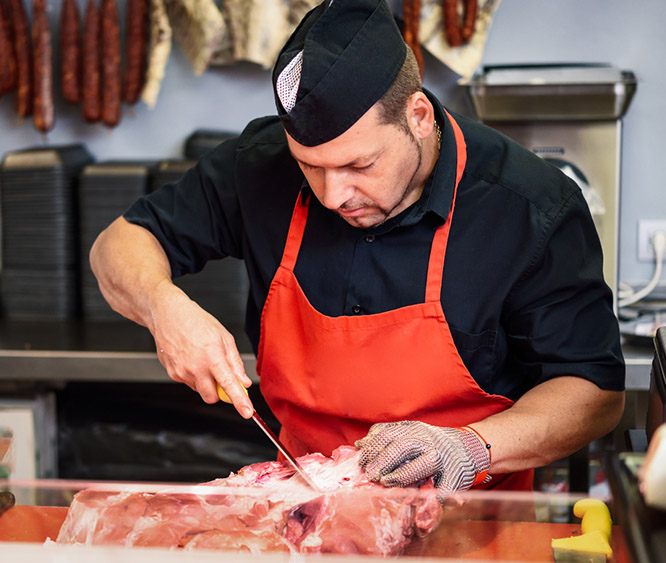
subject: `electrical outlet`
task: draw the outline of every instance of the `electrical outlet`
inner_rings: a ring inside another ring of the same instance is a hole
[[[666,233],[666,220],[640,220],[638,224],[638,260],[645,262],[653,262],[655,259],[654,251],[651,240],[655,232],[661,231]]]

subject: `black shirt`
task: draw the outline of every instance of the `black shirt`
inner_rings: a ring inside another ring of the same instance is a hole
[[[601,247],[589,210],[579,187],[553,166],[496,131],[478,122],[453,114],[465,136],[468,160],[458,190],[444,267],[442,305],[460,355],[481,389],[515,400],[538,383],[559,375],[578,375],[606,390],[624,389],[624,368],[617,322],[612,309],[612,294],[603,279]],[[208,260],[229,256],[244,259],[251,284],[245,328],[256,353],[258,345],[261,311],[274,274],[281,260],[294,203],[309,187],[289,152],[281,123],[275,116],[252,121],[238,138],[227,141],[208,153],[177,183],[167,185],[137,201],[124,215],[128,221],[145,227],[157,237],[167,253],[174,277],[201,270]],[[437,100],[430,95],[443,128],[441,154],[419,200],[399,215],[370,230],[353,227],[312,197],[306,230],[294,272],[311,304],[327,316],[373,314],[424,301],[427,264],[434,231],[446,219],[451,203],[455,173],[456,151],[452,129]]]

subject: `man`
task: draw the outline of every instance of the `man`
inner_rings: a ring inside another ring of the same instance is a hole
[[[230,333],[171,283],[171,277],[200,270],[207,260],[230,256],[245,260],[250,282],[246,329],[257,354],[262,393],[282,425],[281,438],[298,455],[313,451],[329,452],[342,443],[356,443],[361,450],[360,461],[369,477],[388,485],[408,485],[432,475],[443,494],[477,485],[530,489],[533,469],[567,455],[614,428],[623,410],[624,369],[610,291],[603,281],[600,244],[580,189],[556,169],[491,129],[445,111],[432,94],[422,91],[417,66],[383,0],[337,0],[321,4],[306,16],[282,50],[272,75],[279,117],[256,119],[239,136],[210,152],[180,181],[143,198],[99,236],[90,258],[105,297],[116,311],[151,329],[161,361],[172,379],[186,383],[210,403],[217,401],[216,384],[221,386],[245,418],[253,408],[242,387],[251,385]]]

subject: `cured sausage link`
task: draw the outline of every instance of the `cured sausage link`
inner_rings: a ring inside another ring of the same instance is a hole
[[[10,17],[8,9],[5,5],[4,0],[0,0],[0,95],[12,91],[16,86],[16,62],[12,37]]]
[[[34,125],[40,132],[48,132],[54,126],[53,78],[51,34],[46,4],[46,0],[33,0],[32,38],[33,52],[34,91]]]
[[[80,103],[81,99],[81,30],[79,9],[76,0],[64,0],[61,15],[60,33],[61,81],[61,89],[64,100],[70,103]]]
[[[30,33],[29,33],[27,17],[23,4],[21,0],[9,0],[9,9],[14,41],[14,50],[16,58],[17,86],[15,101],[16,113],[23,118],[28,117],[32,114],[33,108],[33,86],[32,59]]]
[[[423,76],[424,67],[423,66],[423,57],[418,36],[419,32],[420,4],[420,0],[403,0],[403,37],[406,43],[413,51],[418,64],[421,76]]]
[[[82,109],[84,120],[90,122],[98,121],[101,113],[100,102],[100,55],[99,32],[99,12],[95,0],[88,0],[85,16],[83,38],[82,79]]]
[[[421,10],[421,0],[412,0],[412,33],[413,41],[412,48],[415,54],[422,78],[424,74],[424,65],[423,56],[420,44],[419,37],[420,14]]]
[[[464,19],[461,33],[463,42],[467,44],[474,32],[477,15],[478,4],[477,0],[465,0],[465,8]]]
[[[445,34],[449,45],[453,47],[460,46],[463,42],[459,24],[458,7],[458,0],[443,0],[443,19]]]
[[[126,47],[124,87],[123,100],[128,104],[135,104],[138,100],[144,83],[147,61],[148,25],[148,0],[128,0],[126,11]]]
[[[443,0],[443,22],[445,35],[450,46],[455,47],[468,43],[475,30],[478,6],[478,0],[464,0],[464,5],[463,22],[461,24],[458,12],[458,0]]]
[[[101,73],[102,95],[101,118],[103,123],[110,127],[114,127],[120,122],[121,116],[121,53],[118,14],[115,0],[102,0],[101,9]]]

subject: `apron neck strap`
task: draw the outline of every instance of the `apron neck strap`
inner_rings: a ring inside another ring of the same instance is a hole
[[[290,271],[293,271],[298,255],[305,228],[307,221],[310,198],[309,193],[302,202],[302,196],[299,192],[291,220],[285,247],[280,265]]]
[[[444,224],[439,227],[435,233],[431,249],[427,278],[425,301],[433,303],[441,301],[441,293],[444,262],[449,233],[454,210],[458,186],[465,168],[467,155],[466,144],[462,131],[452,116],[444,109],[454,134],[456,145],[456,177],[450,211]]]

